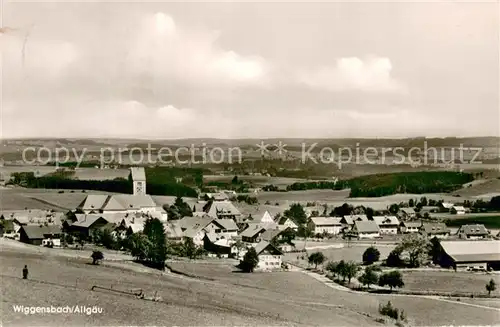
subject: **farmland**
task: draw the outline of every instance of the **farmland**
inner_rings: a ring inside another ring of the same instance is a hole
[[[473,274],[464,272],[431,271],[419,270],[421,271],[407,271],[409,270],[403,272],[405,285],[404,289],[411,291],[424,291],[469,293],[478,294],[486,294],[485,285],[493,278],[497,284],[500,283],[500,279],[498,275],[494,275],[482,273],[477,273]],[[500,295],[500,293],[497,289],[492,294]]]

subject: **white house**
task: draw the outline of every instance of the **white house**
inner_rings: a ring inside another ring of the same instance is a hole
[[[278,221],[278,228],[283,230],[287,228],[290,228],[295,231],[298,231],[298,226],[293,220],[288,217],[283,217],[285,216],[281,217],[280,217]]]
[[[474,240],[487,238],[489,235],[488,231],[483,224],[476,224],[474,225],[462,225],[458,231],[457,233],[460,239],[467,239]]]
[[[333,235],[336,235],[340,233],[343,227],[341,220],[343,218],[337,217],[311,217],[309,222],[309,226],[313,231],[314,234],[321,234],[325,233]]]
[[[355,221],[351,231],[355,236],[356,234],[359,239],[368,238],[375,238],[380,237],[380,230],[378,226],[375,222],[376,221]]]
[[[466,209],[462,206],[453,206],[450,211],[453,214],[462,215],[466,213]]]
[[[401,222],[400,227],[400,231],[402,234],[413,233],[418,233],[420,228],[422,224],[421,222]]]
[[[397,234],[399,226],[399,221],[397,217],[393,216],[375,216],[374,215],[373,220],[378,226],[380,230],[380,234],[393,235]]]
[[[257,244],[254,247],[258,256],[259,261],[257,267],[254,269],[257,271],[268,271],[277,270],[281,269],[283,254],[282,252],[267,241],[262,241]]]

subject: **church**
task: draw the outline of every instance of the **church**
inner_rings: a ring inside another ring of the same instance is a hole
[[[86,214],[98,213],[105,214],[117,214],[121,213],[126,214],[141,213],[156,216],[161,216],[162,220],[167,220],[167,214],[160,205],[159,207],[152,197],[146,193],[146,177],[144,167],[132,167],[130,170],[130,175],[132,183],[132,194],[116,194],[112,195],[100,194],[90,194],[81,202],[76,209]]]

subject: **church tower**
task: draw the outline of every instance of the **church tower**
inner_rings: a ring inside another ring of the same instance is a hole
[[[146,195],[146,180],[145,169],[142,167],[131,167],[130,170],[131,177],[133,184],[133,195]]]

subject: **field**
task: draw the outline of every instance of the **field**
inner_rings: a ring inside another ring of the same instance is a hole
[[[496,281],[497,285],[500,283],[500,276],[495,274],[476,273],[437,271],[414,271],[404,271],[403,273],[405,285],[404,290],[426,291],[471,293],[476,294],[487,294],[485,286],[492,278]],[[499,296],[500,292],[498,289],[491,293]]]
[[[0,210],[21,210],[25,208],[34,209],[45,209],[59,211],[64,211],[76,208],[86,196],[88,194],[111,194],[109,193],[94,191],[88,191],[84,193],[80,190],[75,190],[71,194],[71,190],[64,190],[64,193],[58,193],[60,190],[52,189],[35,189],[13,188],[0,189]]]
[[[366,294],[357,294],[333,289],[299,272],[256,273],[243,278],[230,267],[222,267],[212,264],[184,263],[172,264],[175,268],[197,276],[221,281],[234,287],[244,285],[254,288],[281,293],[284,299],[295,299],[300,294],[301,302],[312,301],[319,303],[341,304],[347,309],[370,314],[376,316],[378,303],[385,303],[389,300],[396,306],[405,310],[409,317],[411,325],[429,326],[442,325],[473,325],[490,324],[497,319],[498,313],[493,310],[467,306],[451,302],[419,297]],[[326,325],[332,325],[331,321]]]
[[[342,243],[337,243],[336,246],[344,246],[341,248],[319,248],[323,245],[319,242],[316,244],[313,242],[307,242],[308,254],[318,251],[322,252],[326,257],[328,261],[338,261],[342,260],[349,261],[354,261],[360,263],[362,262],[362,255],[366,249],[372,245],[369,243],[360,244],[352,243],[349,245],[345,245]],[[372,244],[380,251],[380,260],[384,260],[396,246],[395,244],[376,244]],[[296,258],[303,255],[302,253],[287,253],[284,260],[287,260],[291,262],[296,263],[303,267],[307,267],[307,258],[304,260]],[[329,243],[322,243],[325,247]],[[319,247],[316,249],[310,249],[315,247],[315,245]]]

